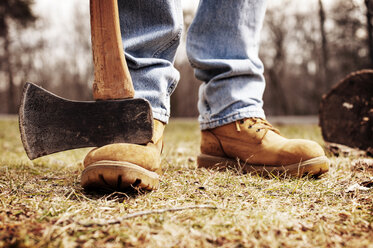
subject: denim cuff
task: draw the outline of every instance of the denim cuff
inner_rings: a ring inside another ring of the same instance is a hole
[[[169,119],[170,117],[166,112],[165,110],[157,110],[153,109],[152,111],[153,115],[153,119],[156,119],[166,124],[168,124]]]
[[[259,108],[258,108],[248,107],[250,108],[246,108],[238,110],[237,110],[233,113],[227,116],[220,118],[213,119],[209,121],[207,121],[202,122],[200,117],[199,119],[200,123],[200,129],[203,130],[210,129],[225,125],[236,121],[241,119],[248,118],[254,118],[254,117],[266,119],[263,109]]]

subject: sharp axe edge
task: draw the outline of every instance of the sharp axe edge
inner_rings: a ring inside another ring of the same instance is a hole
[[[21,135],[21,139],[27,155],[31,160],[46,155],[67,150],[86,147],[98,147],[114,143],[122,143],[145,144],[151,140],[153,133],[153,120],[151,108],[149,102],[143,99],[131,99],[100,101],[72,101],[57,96],[31,83],[26,83],[23,92],[19,112],[19,127]]]
[[[19,124],[18,122],[20,133],[22,143],[27,155],[31,160],[35,158],[33,155],[29,145],[26,138],[25,128],[24,121],[24,111],[25,97],[26,99],[28,89],[31,85],[31,83],[26,82],[26,83],[23,88],[23,92],[22,94],[21,101],[19,109],[19,114],[18,118]]]

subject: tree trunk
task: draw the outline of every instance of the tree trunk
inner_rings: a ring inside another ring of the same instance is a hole
[[[320,30],[322,46],[322,59],[320,68],[321,68],[322,81],[323,81],[320,89],[320,93],[322,94],[326,92],[329,88],[331,85],[329,74],[328,63],[329,56],[328,51],[328,44],[325,29],[325,23],[326,17],[324,8],[322,0],[318,0],[319,6],[319,16]]]
[[[365,4],[367,8],[366,16],[367,18],[367,26],[368,38],[368,42],[370,61],[370,67],[373,68],[373,31],[372,22],[373,6],[373,2],[370,0],[365,0]]]
[[[4,60],[6,69],[6,73],[8,78],[8,88],[7,95],[8,113],[11,114],[17,113],[17,110],[15,100],[15,92],[14,77],[13,70],[11,62],[10,41],[8,30],[5,30],[4,35],[4,54],[5,52]]]
[[[283,85],[282,79],[284,81],[286,58],[284,40],[285,42],[285,35],[282,29],[273,27],[272,29],[275,34],[275,43],[276,53],[273,59],[273,67],[268,69],[268,73],[273,92],[272,96],[278,99],[277,106],[278,106],[276,114],[285,115],[289,113],[288,102]]]
[[[273,106],[274,109],[276,109],[276,115],[285,115],[289,114],[288,102],[286,96],[285,91],[282,85],[281,79],[283,79],[284,75],[284,69],[281,65],[279,69],[278,67],[278,71],[276,71],[276,68],[270,68],[268,71],[268,75],[270,80],[271,86],[272,97],[275,99],[277,98],[278,100],[276,105],[277,107]]]

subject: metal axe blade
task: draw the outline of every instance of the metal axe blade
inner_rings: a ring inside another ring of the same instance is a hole
[[[34,159],[39,157],[57,152],[84,147],[94,147],[114,143],[123,143],[146,144],[151,140],[153,125],[151,108],[149,102],[144,99],[130,99],[98,101],[71,101],[57,96],[31,83],[26,83],[24,87],[19,113],[19,122],[22,141],[27,154],[30,159]]]

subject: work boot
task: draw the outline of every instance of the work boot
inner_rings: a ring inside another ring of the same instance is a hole
[[[301,139],[288,139],[281,136],[278,130],[265,120],[260,118],[247,118],[216,128],[202,131],[201,140],[201,153],[198,157],[197,162],[199,167],[224,169],[227,168],[237,168],[245,173],[250,172],[254,172],[261,174],[291,175],[293,176],[312,175],[316,176],[327,172],[329,168],[329,161],[320,145],[313,141]]]
[[[86,156],[84,160],[84,168],[81,178],[81,184],[83,188],[90,189],[97,189],[122,190],[129,187],[136,187],[148,190],[158,188],[159,182],[159,175],[161,172],[160,159],[163,143],[163,133],[165,125],[158,120],[154,120],[153,136],[151,142],[145,145],[141,145],[125,143],[121,143],[111,144],[91,150]]]

